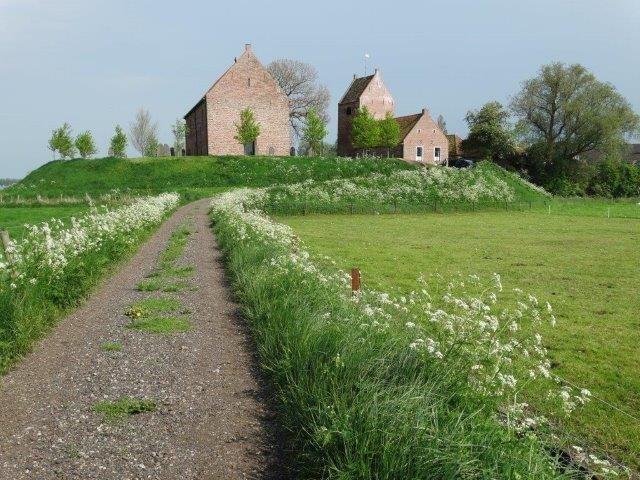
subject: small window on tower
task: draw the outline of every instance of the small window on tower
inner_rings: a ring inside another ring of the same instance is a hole
[[[251,85],[251,80],[249,77],[247,81],[247,86],[250,87]]]
[[[347,115],[351,115],[352,114],[352,110],[351,107],[347,107],[346,112]]]

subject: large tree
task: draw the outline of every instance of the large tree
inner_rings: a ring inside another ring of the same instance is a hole
[[[77,136],[75,142],[75,146],[78,151],[80,155],[83,159],[89,158],[94,155],[97,151],[92,135],[90,131],[85,131]]]
[[[586,69],[579,64],[567,65],[560,63],[552,63],[541,68],[537,76],[524,82],[521,91],[511,100],[511,109],[518,120],[518,130],[530,147],[531,155],[541,162],[545,170],[563,173],[574,158],[585,152],[595,149],[606,155],[612,154],[624,144],[626,135],[637,133],[640,127],[640,119],[628,102],[611,84],[599,81]]]
[[[311,107],[308,112],[306,125],[303,130],[302,139],[309,147],[309,152],[314,155],[322,154],[324,145],[323,141],[327,134],[326,123],[318,113],[315,107]]]
[[[379,145],[387,148],[387,157],[390,157],[390,150],[398,145],[400,141],[400,126],[396,119],[393,116],[391,112],[387,112],[384,119],[383,119],[378,122],[379,127]]]
[[[373,116],[366,106],[358,108],[352,122],[351,135],[352,145],[357,148],[365,150],[378,146],[380,139],[380,127],[379,123]]]
[[[72,158],[75,154],[75,147],[73,139],[71,126],[65,122],[62,126],[54,130],[48,144],[49,149],[54,152],[54,159],[55,157],[55,153],[58,152],[61,158]]]
[[[126,150],[128,141],[127,137],[122,128],[117,124],[115,128],[115,133],[110,142],[109,155],[118,158],[126,158]]]
[[[327,112],[330,99],[329,89],[324,85],[319,83],[317,70],[311,65],[300,61],[287,59],[278,59],[269,64],[267,68],[289,99],[290,125],[296,136],[300,137],[308,118],[308,113],[311,108],[315,108],[317,113],[326,124],[329,119]]]
[[[245,152],[247,151],[246,147],[256,141],[256,140],[260,133],[260,124],[255,119],[254,113],[251,108],[247,107],[240,112],[240,123],[234,123],[236,130],[236,134],[234,137],[241,145],[245,146]]]
[[[129,136],[132,144],[137,151],[143,156],[152,151],[154,146],[153,143],[157,148],[157,135],[158,125],[152,121],[149,111],[141,107],[137,112],[135,120],[130,126]]]
[[[476,111],[472,110],[467,113],[465,119],[469,127],[469,135],[462,143],[462,151],[471,156],[481,158],[490,158],[495,161],[500,161],[513,152],[514,146],[513,134],[509,122],[509,114],[499,102],[493,101],[486,104]]]

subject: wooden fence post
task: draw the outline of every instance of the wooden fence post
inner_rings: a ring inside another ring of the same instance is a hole
[[[14,259],[12,253],[8,252],[8,248],[10,244],[10,237],[8,231],[4,229],[0,229],[0,243],[2,243],[3,251],[8,264],[14,264]]]
[[[352,268],[351,273],[351,278],[352,296],[355,296],[359,294],[361,285],[361,273],[359,268]]]

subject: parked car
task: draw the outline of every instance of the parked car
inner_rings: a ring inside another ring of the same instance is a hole
[[[464,168],[473,168],[475,164],[474,160],[463,158],[459,158],[452,160],[449,162],[449,166],[452,167],[463,169]]]

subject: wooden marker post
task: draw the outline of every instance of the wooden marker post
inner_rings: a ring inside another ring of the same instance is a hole
[[[11,254],[7,252],[10,243],[10,239],[8,231],[4,229],[0,229],[0,243],[2,244],[4,255],[7,261],[7,263],[12,264],[13,262],[13,258]]]
[[[351,279],[352,295],[355,296],[359,293],[361,285],[361,273],[359,268],[352,268],[351,273]]]

